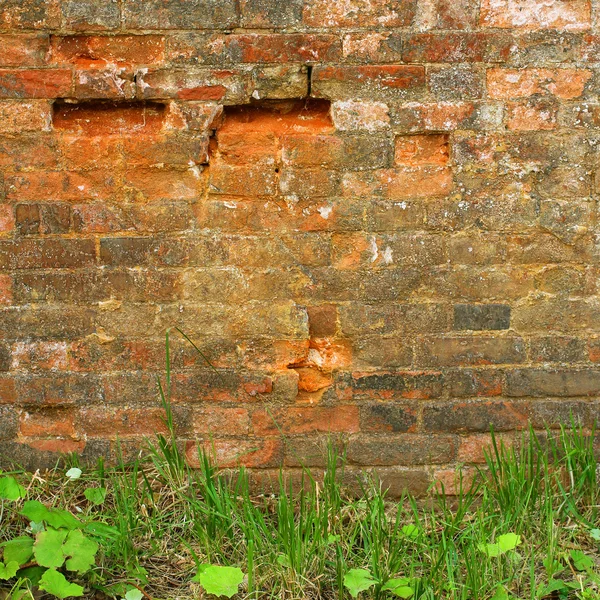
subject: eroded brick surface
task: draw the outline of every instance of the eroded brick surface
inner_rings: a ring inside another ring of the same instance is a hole
[[[172,390],[177,428],[191,464],[197,464],[197,443],[214,452],[225,467],[243,464],[253,469],[253,484],[267,486],[281,464],[296,478],[302,463],[321,468],[327,438],[347,443],[350,472],[373,467],[396,494],[407,488],[422,494],[433,481],[454,490],[453,467],[462,463],[481,463],[491,424],[510,443],[518,429],[554,427],[571,415],[588,428],[600,407],[600,325],[598,225],[600,110],[597,69],[600,52],[598,8],[589,0],[288,0],[0,0],[0,463],[13,459],[32,467],[53,464],[57,452],[80,451],[85,458],[114,457],[117,435],[132,454],[143,436],[164,430],[154,376],[165,368],[164,333],[177,326],[194,340],[201,355],[181,337],[172,338]]]

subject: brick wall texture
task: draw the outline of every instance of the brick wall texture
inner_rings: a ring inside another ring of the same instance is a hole
[[[539,430],[574,417],[588,426],[598,414],[600,398],[600,251],[598,231],[600,112],[600,1],[592,0],[0,0],[0,454],[34,467],[54,462],[58,452],[77,451],[88,457],[114,456],[117,438],[133,453],[143,436],[164,429],[155,378],[165,367],[164,336],[168,327],[180,327],[214,365],[216,373],[181,336],[172,335],[173,403],[179,434],[193,463],[197,442],[213,447],[223,466],[251,466],[258,481],[283,465],[292,472],[302,463],[319,468],[324,438],[343,436],[352,468],[376,468],[396,492],[406,485],[419,494],[436,480],[451,486],[454,465],[480,463],[491,425],[509,441],[530,423]]]

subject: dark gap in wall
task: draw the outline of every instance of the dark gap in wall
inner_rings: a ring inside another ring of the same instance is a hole
[[[64,100],[56,100],[53,105],[53,129],[84,133],[89,135],[127,132],[143,130],[149,132],[158,131],[162,128],[167,112],[166,105],[162,103],[143,101],[112,102],[106,101],[94,101],[75,103],[68,102]]]

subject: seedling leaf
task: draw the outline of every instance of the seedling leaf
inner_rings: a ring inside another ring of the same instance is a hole
[[[54,569],[48,569],[41,578],[39,584],[39,588],[61,599],[61,600],[68,597],[79,597],[83,595],[84,588],[76,584],[70,583],[67,580],[62,574]]]
[[[82,470],[78,468],[74,467],[73,467],[66,472],[66,476],[72,481],[72,480],[76,480],[80,478],[82,474]]]
[[[390,579],[382,588],[382,590],[387,590],[400,598],[407,599],[414,595],[414,589],[409,585],[410,583],[408,579],[404,578],[398,578],[396,579]]]
[[[595,564],[593,559],[585,554],[579,550],[570,550],[570,556],[571,560],[575,569],[579,571],[584,571],[593,568]]]
[[[402,534],[406,537],[410,539],[414,539],[419,536],[420,531],[419,527],[413,524],[409,524],[402,527],[401,530]]]
[[[140,600],[144,597],[143,596],[142,592],[136,588],[131,588],[133,589],[128,590],[124,597],[125,600]]]
[[[36,536],[36,540],[34,544],[34,555],[38,565],[50,568],[63,566],[65,558],[62,547],[68,532],[63,530],[58,530],[50,529],[40,533]]]
[[[7,476],[7,477],[0,478],[0,499],[15,501],[25,497],[26,491],[17,481],[14,477]]]
[[[343,581],[345,586],[349,591],[352,597],[356,598],[360,592],[368,589],[376,584],[377,582],[369,571],[364,569],[352,569],[344,575]]]
[[[494,594],[490,600],[509,600],[510,597],[506,589],[503,585],[499,584],[496,589]]]
[[[86,499],[95,505],[100,505],[104,503],[106,497],[107,491],[105,488],[87,488],[84,492]]]
[[[240,568],[232,567],[209,565],[201,572],[199,571],[197,577],[201,585],[207,593],[219,596],[225,596],[230,598],[237,593],[239,586],[243,582],[244,575]]]
[[[509,533],[502,535],[497,538],[497,544],[502,554],[513,550],[522,543],[521,538],[519,535],[512,533]]]

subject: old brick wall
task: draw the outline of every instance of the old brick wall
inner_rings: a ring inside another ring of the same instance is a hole
[[[453,465],[479,463],[491,424],[509,440],[530,421],[539,429],[574,415],[588,426],[597,415],[600,390],[600,304],[598,292],[597,172],[600,131],[600,2],[581,0],[0,0],[0,453],[32,466],[52,462],[59,451],[78,451],[89,457],[114,454],[117,436],[133,451],[143,436],[163,428],[154,375],[165,370],[164,335],[167,327],[182,327],[220,372],[218,376],[179,335],[173,337],[173,399],[180,435],[193,462],[195,442],[213,443],[222,465],[246,464],[261,473],[321,464],[319,444],[329,434],[344,434],[352,467],[377,467],[396,492],[406,484],[419,493],[435,480],[451,485]]]

